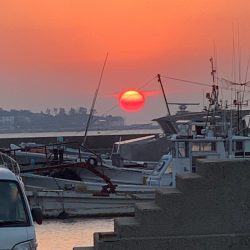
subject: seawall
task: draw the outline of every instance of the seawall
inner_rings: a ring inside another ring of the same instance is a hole
[[[4,134],[0,134],[0,148],[8,148],[12,143],[17,145],[23,142],[35,142],[39,144],[45,144],[56,143],[58,142],[58,138],[63,139],[64,142],[73,142],[71,141],[82,143],[83,139],[84,132],[50,132],[46,133],[45,132],[41,133],[22,133]],[[111,151],[114,143],[120,140],[127,140],[149,135],[159,134],[160,130],[130,130],[122,131],[116,130],[118,131],[90,131],[87,137],[86,144],[87,148],[93,149],[99,152],[104,152]]]
[[[177,176],[176,183],[176,189],[165,188],[157,190],[155,201],[136,205],[135,210],[135,217],[129,218],[120,218],[114,220],[114,233],[94,233],[94,247],[90,248],[75,248],[75,250],[79,249],[111,250],[115,249],[124,250],[174,250],[250,250],[250,160],[209,161],[203,160],[198,162],[197,173],[191,173]]]

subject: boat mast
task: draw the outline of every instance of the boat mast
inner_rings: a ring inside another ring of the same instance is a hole
[[[158,77],[158,81],[160,84],[162,92],[164,99],[168,114],[166,114],[170,116],[171,115],[167,99],[165,93],[162,83],[160,74],[158,74],[157,77]]]
[[[209,106],[207,111],[207,115],[206,124],[206,126],[208,122],[209,112],[211,112],[212,117],[211,124],[215,125],[215,115],[217,111],[219,108],[219,103],[218,99],[219,93],[219,88],[217,84],[215,82],[215,77],[216,71],[214,67],[213,61],[213,57],[212,57],[209,59],[211,64],[211,73],[213,82],[212,86],[212,90],[211,94],[209,93],[206,94],[206,96],[209,102]]]
[[[216,69],[214,68],[213,57],[210,58],[211,66],[212,69],[211,72],[213,82],[212,89],[212,105],[214,105],[214,111],[217,111],[219,108],[219,99],[218,101],[219,95],[219,89],[218,84],[215,83],[215,79]]]
[[[107,52],[105,59],[102,69],[98,85],[96,90],[95,93],[92,103],[89,116],[88,119],[85,131],[84,138],[82,145],[83,146],[85,146],[86,141],[87,137],[87,135],[90,124],[94,111],[94,109],[97,97],[100,87],[104,71],[108,57],[108,53]]]
[[[211,73],[213,82],[213,85],[215,85],[215,76],[216,70],[214,68],[213,57],[211,57],[210,60],[212,69]]]

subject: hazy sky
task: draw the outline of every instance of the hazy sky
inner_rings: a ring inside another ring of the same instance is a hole
[[[209,58],[214,55],[214,46],[217,52],[217,67],[219,75],[232,80],[233,35],[232,28],[234,24],[235,40],[237,51],[238,29],[239,25],[240,48],[241,62],[242,79],[245,79],[247,63],[250,51],[250,33],[249,29],[250,19],[250,0],[163,0],[85,0],[0,0],[0,58],[1,106],[6,109],[14,108],[38,111],[61,106],[66,108],[84,106],[89,107],[96,88],[106,53],[109,52],[109,56],[96,106],[97,112],[101,115],[117,104],[116,95],[128,88],[138,88],[154,77],[157,73],[170,76],[208,83],[211,82]],[[156,117],[167,114],[161,94],[146,98],[145,108],[138,113],[126,113],[118,107],[111,111],[111,114],[125,116],[127,122],[146,122]],[[201,87],[163,79],[165,90],[169,101],[189,101],[202,102],[202,93],[208,89]],[[142,90],[147,91],[160,91],[158,83],[155,79]]]

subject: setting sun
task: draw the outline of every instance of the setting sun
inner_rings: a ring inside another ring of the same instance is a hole
[[[129,90],[122,93],[119,98],[119,103],[122,109],[123,109],[128,112],[136,112],[142,109],[144,105],[145,99],[144,100],[144,95],[138,91],[134,90]]]

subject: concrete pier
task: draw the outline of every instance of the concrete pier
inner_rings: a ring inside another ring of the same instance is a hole
[[[217,249],[220,250],[245,250],[250,249],[250,160],[229,160],[227,161],[198,161],[197,173],[193,173],[177,176],[176,185],[176,189],[159,189],[156,193],[156,197],[155,202],[149,202],[141,204],[137,204],[135,210],[135,217],[129,218],[119,218],[115,220],[114,229],[114,233],[94,233],[94,247],[90,248],[75,248],[75,250],[83,249],[108,250],[116,249],[117,250],[167,250],[211,250]]]

